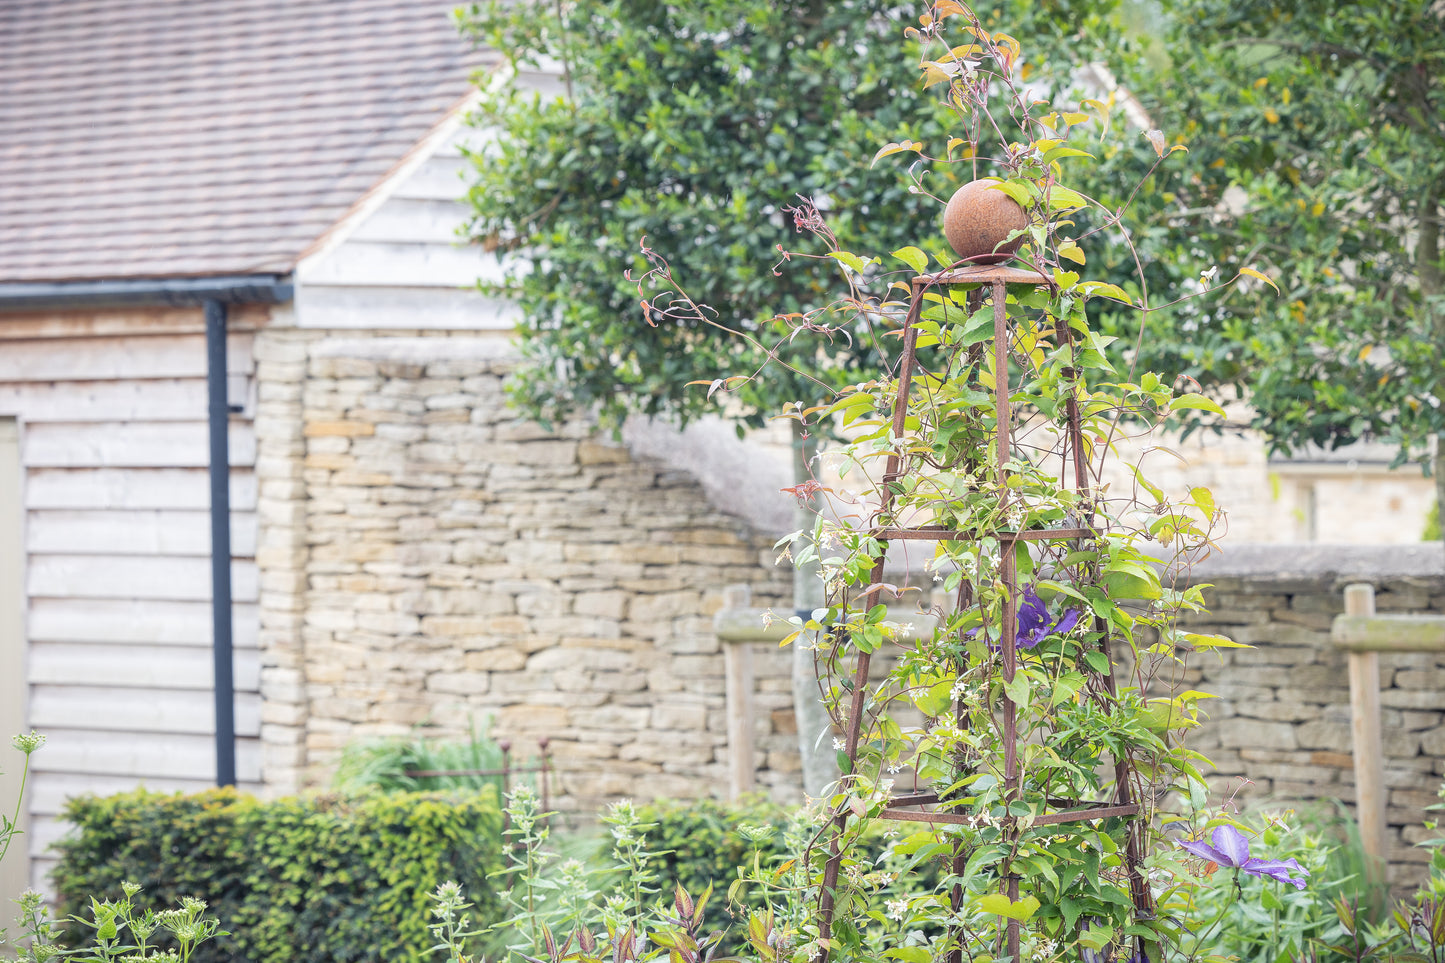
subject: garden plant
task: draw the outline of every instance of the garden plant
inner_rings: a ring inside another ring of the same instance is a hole
[[[143,887],[128,880],[119,885],[119,898],[103,899],[92,896],[67,922],[83,935],[68,942],[63,939],[62,925],[53,919],[41,893],[28,889],[17,901],[20,938],[11,940],[6,929],[0,926],[0,949],[24,963],[74,960],[89,963],[190,963],[199,948],[223,933],[204,900],[191,896],[181,897],[173,908],[158,911],[140,908],[135,899]],[[13,737],[12,746],[24,756],[23,769],[12,816],[0,816],[0,862],[4,862],[19,831],[20,807],[24,799],[32,755],[44,745],[45,737],[33,731]]]
[[[1298,887],[1307,873],[1295,860],[1253,855],[1243,834],[1208,806],[1200,756],[1181,745],[1204,696],[1181,685],[1185,658],[1236,643],[1182,630],[1178,616],[1202,607],[1202,585],[1177,591],[1168,577],[1209,551],[1224,515],[1202,487],[1171,500],[1134,465],[1132,485],[1118,492],[1104,484],[1102,465],[1121,438],[1146,434],[1183,411],[1220,411],[1213,401],[1166,378],[1116,367],[1090,317],[1103,299],[1138,312],[1141,339],[1154,312],[1138,257],[1136,290],[1085,278],[1090,238],[1109,233],[1129,245],[1128,201],[1110,209],[1065,186],[1070,168],[1088,162],[1109,128],[1109,104],[1086,99],[1074,105],[1036,99],[1024,83],[1026,56],[1016,38],[987,29],[963,4],[939,0],[903,32],[922,84],[956,120],[933,144],[909,137],[882,145],[872,161],[904,157],[908,194],[942,202],[961,183],[1017,211],[1016,223],[974,256],[974,265],[1017,254],[1022,270],[991,275],[949,273],[959,259],[930,230],[885,258],[842,248],[814,199],[803,197],[789,212],[815,249],[781,250],[775,274],[797,263],[832,265],[847,293],[821,306],[782,312],[759,328],[688,292],[681,269],[643,242],[650,268],[635,281],[647,324],[699,339],[711,331],[736,336],[766,363],[755,371],[706,379],[708,394],[752,398],[776,367],[800,390],[829,395],[817,405],[795,402],[783,413],[810,435],[838,432],[837,491],[813,477],[793,490],[820,505],[808,548],[793,552],[795,565],[819,564],[827,603],[797,622],[792,642],[811,644],[824,698],[836,714],[839,778],[822,802],[825,819],[783,871],[745,875],[735,890],[771,886],[779,902],[749,917],[749,942],[764,959],[998,960],[1002,958],[1132,960],[1198,955],[1204,930],[1191,900],[1206,862]],[[907,643],[883,601],[905,590],[884,581],[887,540],[926,530],[939,546],[922,568],[938,587],[938,631]],[[912,831],[890,848],[910,875],[924,862],[943,866],[929,887],[878,897],[900,879],[865,860],[859,842],[874,820],[900,818],[900,797],[932,803],[931,828]],[[875,375],[842,387],[809,373],[814,361],[862,345],[878,362]],[[642,954],[636,915],[606,926],[611,953]],[[1159,166],[1179,148],[1153,129],[1145,135]],[[669,941],[687,927],[692,902],[679,890]],[[1225,283],[1273,284],[1264,274],[1246,267]],[[547,936],[545,956],[560,962],[572,944]],[[588,956],[597,937],[588,930],[575,938]],[[1202,289],[1215,277],[1214,265],[1200,265]],[[712,27],[747,34],[746,21]],[[869,674],[875,652],[887,671]]]

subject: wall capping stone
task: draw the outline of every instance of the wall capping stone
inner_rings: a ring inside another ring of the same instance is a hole
[[[443,361],[486,361],[514,363],[522,358],[517,343],[510,333],[503,332],[493,336],[444,337],[386,337],[330,338],[313,345],[310,356],[314,358],[343,358],[372,361],[386,361],[419,364]]]
[[[1366,581],[1403,577],[1445,578],[1445,546],[1439,543],[1422,543],[1417,545],[1381,546],[1314,544],[1246,544],[1226,545],[1222,551],[1192,567],[1186,577],[1188,581],[1206,581],[1223,577],[1245,577],[1265,580],[1333,577]]]

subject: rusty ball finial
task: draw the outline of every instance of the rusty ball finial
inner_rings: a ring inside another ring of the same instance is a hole
[[[998,264],[1012,260],[1022,243],[1022,235],[1000,246],[1012,231],[1028,228],[1029,218],[1024,209],[1004,192],[992,188],[999,180],[991,178],[983,178],[962,185],[951,197],[945,209],[943,223],[944,233],[950,245],[960,258],[974,264]]]

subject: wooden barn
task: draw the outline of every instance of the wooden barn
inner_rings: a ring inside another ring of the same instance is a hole
[[[393,0],[201,0],[87,0],[77,3],[17,0],[0,13],[0,268],[0,726],[6,737],[1,795],[13,788],[20,758],[7,747],[10,732],[34,726],[50,739],[35,761],[26,815],[32,868],[11,856],[0,889],[6,904],[29,877],[39,884],[64,797],[86,790],[198,788],[231,779],[254,789],[261,781],[259,632],[258,502],[256,419],[279,401],[258,383],[257,334],[272,328],[507,329],[507,308],[465,289],[488,270],[482,253],[456,242],[463,215],[459,130],[478,57],[451,22],[448,4]],[[212,565],[212,547],[227,539],[229,564]]]

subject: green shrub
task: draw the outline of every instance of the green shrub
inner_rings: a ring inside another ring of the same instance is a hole
[[[706,906],[707,931],[728,929],[722,949],[732,953],[743,952],[746,943],[744,922],[748,911],[760,910],[778,902],[780,895],[755,885],[739,886],[737,899],[729,899],[729,889],[740,876],[753,877],[754,871],[776,869],[787,860],[798,858],[818,829],[816,815],[777,805],[758,795],[730,803],[711,799],[684,801],[662,800],[637,808],[639,822],[653,827],[646,831],[647,849],[661,855],[650,862],[666,895],[678,884],[696,898],[711,884],[716,896]],[[874,823],[860,836],[855,854],[863,872],[891,880],[874,885],[874,902],[880,906],[900,893],[899,871],[906,858],[892,853],[892,842],[918,832],[933,833],[932,829],[916,823]],[[914,888],[936,885],[946,871],[941,862],[927,861],[911,866],[906,883]],[[598,850],[599,857],[611,852],[612,841],[609,837]],[[827,845],[821,836],[815,845]]]
[[[81,796],[68,802],[65,817],[79,830],[58,846],[62,858],[54,873],[62,917],[83,912],[91,894],[119,892],[124,879],[141,884],[140,902],[171,905],[186,895],[205,899],[229,935],[199,948],[195,963],[290,963],[298,959],[327,963],[422,961],[432,941],[427,930],[433,892],[448,878],[461,882],[473,904],[476,919],[497,919],[500,907],[488,875],[501,868],[502,817],[495,794],[489,790],[461,798],[430,794],[389,794],[350,799],[322,794],[263,802],[228,788],[189,795],[166,795],[140,791],[107,797]]]
[[[789,819],[789,810],[760,796],[750,796],[732,803],[711,799],[682,801],[664,800],[637,807],[641,823],[655,826],[647,831],[648,849],[663,854],[653,867],[670,892],[672,883],[680,884],[690,893],[699,893],[712,884],[722,897],[740,869],[751,868],[755,849],[764,868],[787,855],[784,835]],[[720,925],[726,921],[725,900],[720,898],[709,904],[709,915]],[[604,852],[611,853],[612,839],[605,840]],[[763,827],[772,832],[756,832]]]
[[[416,732],[409,736],[350,744],[343,748],[333,783],[336,790],[350,794],[375,789],[389,792],[457,791],[493,787],[500,796],[505,790],[503,775],[475,775],[412,776],[412,772],[500,771],[504,768],[505,755],[500,745],[491,738],[488,720],[479,728],[474,722],[467,740],[446,740],[427,737]],[[525,776],[519,781],[530,782]]]

